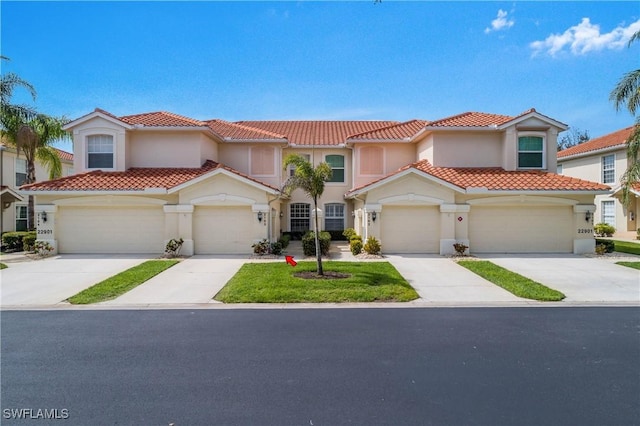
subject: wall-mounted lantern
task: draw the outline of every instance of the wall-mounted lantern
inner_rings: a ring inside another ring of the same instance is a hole
[[[47,222],[47,215],[46,211],[44,211],[41,213],[41,217],[43,222]]]
[[[259,222],[262,222],[263,218],[263,212],[259,211],[257,214],[257,218]]]
[[[589,222],[591,218],[591,213],[588,209],[585,214],[585,218],[586,222]]]
[[[372,213],[372,221],[375,222],[377,218],[377,214],[374,210]]]

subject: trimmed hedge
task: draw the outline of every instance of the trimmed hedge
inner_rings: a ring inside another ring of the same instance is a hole
[[[36,231],[18,231],[16,232],[7,232],[2,235],[2,243],[6,250],[11,251],[20,251],[24,250],[24,242],[23,240],[25,236],[33,236],[33,242],[36,238]]]
[[[302,238],[302,242],[303,252],[305,256],[316,256],[315,243],[315,233],[312,231],[308,231]],[[328,255],[330,247],[331,239],[331,235],[325,231],[321,231],[319,234],[319,241],[321,254],[325,256]]]
[[[615,249],[615,243],[613,240],[597,239],[595,240],[596,246],[600,245],[604,245],[606,247],[605,252],[608,253],[612,253]]]
[[[24,236],[22,240],[23,242],[23,251],[30,252],[34,251],[34,245],[36,241],[36,234],[35,232]]]

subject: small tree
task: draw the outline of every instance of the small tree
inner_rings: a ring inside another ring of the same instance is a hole
[[[314,228],[317,265],[317,275],[324,275],[323,271],[319,238],[319,230],[317,210],[318,210],[318,201],[324,192],[325,182],[331,179],[332,173],[331,167],[325,162],[322,162],[314,168],[310,161],[299,155],[291,154],[286,157],[284,161],[284,168],[290,165],[295,166],[295,172],[284,184],[284,192],[289,195],[294,189],[298,188],[303,190],[307,196],[313,200],[314,212]]]
[[[571,127],[562,137],[558,142],[558,151],[559,151],[581,144],[590,140],[590,136],[588,131],[582,131],[578,128]]]

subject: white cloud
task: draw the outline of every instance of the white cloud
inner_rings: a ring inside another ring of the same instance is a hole
[[[623,48],[634,33],[640,30],[640,19],[626,27],[621,25],[606,33],[601,33],[599,25],[591,23],[589,18],[583,18],[579,24],[571,27],[561,34],[551,34],[545,40],[530,42],[530,47],[533,51],[533,57],[543,52],[553,56],[560,52],[567,51],[574,55],[584,55],[592,51],[611,50],[615,50]]]
[[[513,26],[515,22],[513,19],[507,19],[508,12],[501,9],[498,10],[497,17],[491,23],[491,27],[485,28],[484,32],[487,34],[493,31],[498,31],[509,28]]]

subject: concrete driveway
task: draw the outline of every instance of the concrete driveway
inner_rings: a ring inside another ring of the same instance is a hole
[[[19,262],[7,262],[8,268],[1,271],[0,306],[35,305],[55,305],[83,290],[115,274],[141,263],[150,258],[149,256],[127,255],[60,255],[40,260]]]
[[[417,303],[426,302],[449,304],[466,304],[481,303],[485,304],[509,302],[525,302],[529,300],[520,298],[480,277],[448,258],[437,255],[389,255],[385,257],[416,290],[421,298]]]
[[[110,301],[100,303],[100,305],[112,305],[116,306],[131,305],[182,304],[220,303],[212,299],[247,260],[246,257],[217,255],[216,256],[196,255],[182,261],[121,296]]]
[[[633,302],[640,303],[640,271],[613,263],[604,259],[565,254],[478,254],[477,257],[491,261],[498,265],[562,292],[566,295],[566,302]]]

